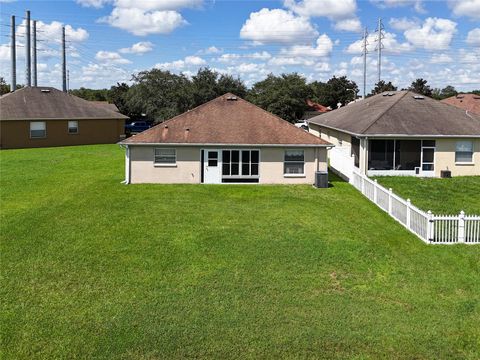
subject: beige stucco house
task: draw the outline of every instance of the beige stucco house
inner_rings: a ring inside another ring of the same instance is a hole
[[[209,183],[213,184],[228,183],[294,184],[314,184],[316,172],[327,172],[327,148],[331,146],[329,142],[311,134],[248,102],[232,94],[226,94],[125,140],[119,143],[126,149],[125,183]]]
[[[329,152],[329,161],[332,168],[345,177],[351,179],[352,172],[356,171],[369,176],[388,175],[406,175],[426,177],[439,177],[447,171],[453,176],[480,175],[480,117],[453,106],[408,91],[384,92],[383,93],[357,102],[309,120],[309,131],[320,138],[335,145]]]

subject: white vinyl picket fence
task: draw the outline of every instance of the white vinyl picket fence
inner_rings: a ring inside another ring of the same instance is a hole
[[[356,172],[353,172],[352,185],[370,200],[382,209],[425,242],[432,244],[455,244],[459,243],[470,244],[480,244],[480,216],[466,216],[463,211],[458,215],[433,215],[431,211],[425,212],[411,204],[409,199],[405,200],[393,193],[392,189],[387,189],[377,183],[378,182]]]

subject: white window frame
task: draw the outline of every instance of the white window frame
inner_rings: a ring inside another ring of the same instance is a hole
[[[305,177],[305,150],[303,149],[297,149],[294,148],[290,149],[285,149],[284,154],[284,162],[283,160],[284,165],[283,167],[284,177]],[[288,163],[300,163],[302,162],[303,164],[303,173],[285,173],[285,165]],[[298,161],[286,160],[286,156],[288,151],[302,151],[303,153],[303,163],[302,161]]]
[[[176,167],[177,165],[176,161],[177,159],[176,148],[154,148],[153,154],[154,160],[153,162],[155,167]],[[157,159],[157,157],[162,157],[161,156],[170,158],[174,158],[174,162],[162,162]],[[173,155],[169,154],[165,154],[161,155],[161,151],[166,151],[164,150],[173,151]]]
[[[29,127],[29,131],[30,139],[43,139],[47,137],[46,121],[30,121]],[[42,123],[43,125],[44,130],[44,135],[42,136],[32,136],[32,124],[34,124],[35,123]]]
[[[456,142],[455,153],[455,164],[462,165],[467,165],[472,164],[474,163],[473,159],[474,155],[474,142],[471,140],[461,140]],[[471,154],[471,158],[470,161],[458,161],[457,158],[457,153],[469,153]],[[460,143],[470,143],[471,145],[471,151],[469,152],[464,151],[460,151],[459,152],[458,147]]]
[[[79,125],[77,120],[69,120],[67,123],[67,133],[71,135],[74,135],[79,133]],[[75,127],[71,127],[70,123],[75,123]],[[70,129],[75,129],[75,131],[73,132],[70,131]]]

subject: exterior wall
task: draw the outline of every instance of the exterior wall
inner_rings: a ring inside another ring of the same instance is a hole
[[[309,132],[331,143],[337,147],[346,146],[348,147],[351,146],[351,136],[352,135],[335,130],[322,127],[319,125],[311,123],[309,126]]]
[[[201,161],[200,163],[201,149],[198,147],[176,147],[176,165],[172,166],[154,166],[154,152],[155,146],[129,146],[130,152],[130,183],[163,183],[167,184],[178,183],[201,183]]]
[[[435,164],[435,176],[440,177],[440,170],[450,170],[453,176],[459,176],[480,175],[480,139],[464,139],[466,138],[458,139],[453,138],[449,139],[436,139]],[[455,158],[456,142],[462,140],[469,140],[473,141],[473,149],[474,151],[472,164],[455,164]]]
[[[124,134],[124,130],[125,120],[121,119],[95,120],[78,120],[78,134],[68,134],[68,120],[44,120],[40,119],[37,121],[45,121],[46,125],[46,137],[30,139],[30,121],[19,121],[15,120],[9,121],[0,121],[0,148],[4,149],[19,148],[26,148],[47,147],[77,145],[96,144],[115,143],[121,140]]]
[[[156,146],[130,146],[130,183],[201,183],[201,150],[207,147],[202,147],[178,146],[176,149],[176,166],[154,166],[154,149]],[[315,170],[323,171],[327,171],[327,152],[325,148],[305,148],[305,176],[299,176],[285,177],[283,173],[284,169],[284,152],[286,148],[280,147],[251,147],[260,150],[259,183],[264,184],[314,184]],[[235,149],[235,147],[220,147],[215,147],[215,149]],[[242,149],[248,149],[243,146]]]

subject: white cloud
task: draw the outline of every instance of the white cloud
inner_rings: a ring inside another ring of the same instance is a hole
[[[281,49],[280,54],[285,55],[296,57],[324,57],[329,56],[333,48],[333,43],[331,39],[325,34],[320,35],[316,42],[316,46],[312,47],[307,45],[295,45],[289,48],[285,49]]]
[[[76,0],[76,2],[82,6],[87,7],[100,8],[104,6],[106,4],[112,1],[108,0]]]
[[[357,18],[351,18],[353,19],[349,19],[341,20],[337,21],[334,26],[334,29],[339,31],[343,31],[360,32],[362,29],[361,23],[359,19]]]
[[[464,16],[469,17],[473,19],[480,19],[480,0],[449,0],[448,4],[452,11],[455,16]]]
[[[42,21],[37,21],[37,31],[42,38],[50,42],[60,43],[62,34],[62,27],[65,26],[65,32],[66,40],[72,42],[81,42],[87,40],[90,34],[84,29],[80,27],[75,29],[70,24],[65,25],[62,23],[57,21],[53,21],[50,23],[46,23]],[[23,20],[21,24],[17,28],[17,35],[20,37],[25,37],[26,27],[26,20]]]
[[[468,34],[466,40],[467,43],[476,46],[480,46],[480,28],[475,28],[468,32]]]
[[[351,18],[355,13],[357,9],[356,2],[355,0],[323,0],[320,2],[317,0],[303,0],[298,2],[294,0],[284,0],[284,6],[301,16],[306,17],[326,17],[332,20],[335,20]]]
[[[214,46],[211,46],[204,50],[205,55],[206,54],[213,54],[220,53],[221,51],[221,50]]]
[[[424,21],[423,25],[419,25],[411,28],[405,31],[404,35],[407,40],[415,46],[429,50],[443,50],[448,49],[452,40],[453,36],[456,32],[456,23],[448,19],[436,18],[429,18]]]
[[[418,20],[416,19],[409,19],[405,17],[401,18],[391,18],[389,21],[389,25],[394,29],[400,31],[404,31],[412,28],[418,26]]]
[[[398,42],[394,33],[385,32],[384,37],[382,41],[384,53],[399,53],[413,51],[414,47],[410,43],[406,42],[402,43]],[[363,45],[363,40],[358,40],[352,43],[347,47],[346,52],[352,54],[358,54],[362,53]],[[367,50],[374,53],[376,45],[376,39],[377,35],[373,33],[367,37]]]
[[[182,70],[189,67],[198,67],[206,64],[206,62],[203,58],[196,56],[187,56],[182,60],[178,60],[170,62],[160,63],[156,64],[154,67],[159,69],[166,70],[173,70],[175,71]]]
[[[98,51],[95,56],[95,59],[105,63],[112,64],[128,64],[132,62],[124,58],[119,54],[117,52],[105,51],[101,50],[103,51]]]
[[[204,2],[202,0],[113,0],[114,7],[110,15],[103,17],[98,21],[107,23],[114,27],[122,29],[139,36],[151,34],[167,34],[181,26],[187,24],[187,22],[178,11],[183,8],[197,8]],[[93,2],[98,8],[108,1],[96,0],[86,0],[87,3]]]
[[[143,54],[149,52],[153,50],[153,45],[152,43],[147,41],[148,42],[139,42],[134,44],[130,47],[127,48],[123,48],[119,50],[120,53],[129,54]]]
[[[414,9],[419,13],[424,13],[425,11],[424,7],[423,6],[423,0],[372,0],[370,1],[378,6],[378,7],[383,8],[393,8],[397,7],[412,6],[413,4]]]
[[[454,61],[449,55],[443,53],[441,54],[436,54],[432,55],[431,60],[430,58],[430,63],[437,64],[441,64],[450,63]]]
[[[4,62],[6,61],[10,61],[10,45],[8,44],[1,44],[0,47],[0,61]]]
[[[265,60],[269,60],[272,56],[269,52],[265,51],[261,51],[263,52],[248,53],[244,54],[232,53],[223,54],[219,57],[215,59],[218,61],[224,63],[231,63],[229,64],[235,63],[240,60],[243,59]]]
[[[188,23],[183,18],[181,14],[176,11],[146,11],[136,8],[114,8],[110,15],[102,18],[98,21],[107,23],[114,27],[122,29],[132,33],[135,35],[142,36],[150,34],[166,34],[170,33],[177,28]]]
[[[253,41],[255,44],[278,43],[290,44],[295,43],[305,43],[309,42],[319,34],[305,17],[295,16],[292,12],[280,9],[268,9],[264,8],[259,11],[251,13],[249,18],[242,27],[240,33],[240,38]]]

